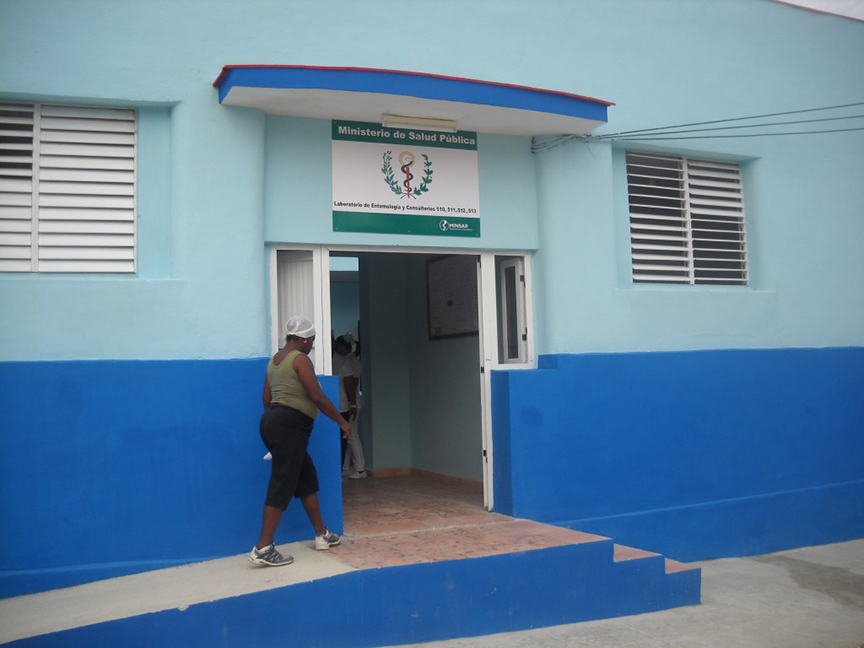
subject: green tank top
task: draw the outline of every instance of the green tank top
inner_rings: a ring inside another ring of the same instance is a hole
[[[267,367],[267,377],[271,391],[271,403],[277,403],[291,407],[298,410],[313,419],[317,417],[318,409],[305,390],[296,371],[293,366],[295,358],[301,353],[298,349],[288,353],[277,367],[271,357]]]

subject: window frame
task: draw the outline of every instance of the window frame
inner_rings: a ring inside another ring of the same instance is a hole
[[[0,101],[0,273],[51,273],[136,274],[138,269],[138,140],[139,118],[137,109],[129,107]]]
[[[735,286],[746,287],[750,284],[742,169],[739,163],[641,151],[626,151],[625,168],[627,190],[630,260],[630,276],[634,285],[664,285]]]

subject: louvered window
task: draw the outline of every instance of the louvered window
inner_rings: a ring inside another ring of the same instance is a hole
[[[740,168],[735,164],[638,153],[627,153],[627,163],[633,279],[638,283],[666,283],[747,285],[748,281],[742,188]]]
[[[131,109],[0,103],[0,272],[135,272],[136,111]]]

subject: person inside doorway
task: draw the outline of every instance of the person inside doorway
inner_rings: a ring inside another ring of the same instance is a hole
[[[292,497],[299,498],[309,519],[315,530],[315,550],[327,550],[341,543],[341,538],[326,527],[322,520],[318,498],[319,486],[316,469],[306,449],[319,410],[338,424],[344,438],[351,434],[351,426],[322,391],[309,356],[316,334],[313,323],[304,317],[290,317],[286,324],[286,344],[268,363],[265,377],[263,395],[264,412],[260,425],[260,435],[272,458],[271,477],[268,485],[259,540],[248,556],[251,562],[267,566],[281,566],[293,563],[293,557],[281,554],[275,547],[274,537],[283,513]]]
[[[347,475],[349,479],[360,479],[366,477],[364,452],[358,432],[359,394],[359,386],[361,374],[361,366],[358,358],[352,350],[353,335],[348,333],[335,339],[333,346],[334,351],[332,365],[334,375],[339,376],[340,406],[341,415],[351,424],[351,434],[342,443],[342,461],[343,475]]]

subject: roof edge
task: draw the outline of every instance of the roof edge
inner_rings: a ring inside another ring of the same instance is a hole
[[[606,106],[614,106],[615,103],[586,96],[554,90],[541,89],[529,86],[473,79],[469,78],[411,71],[345,66],[276,65],[256,64],[240,64],[238,65],[224,65],[220,73],[212,84],[215,88],[219,88],[225,77],[231,70],[240,69],[288,69],[341,72],[339,71],[407,75],[452,81],[457,81],[484,85],[523,90],[592,102]]]

